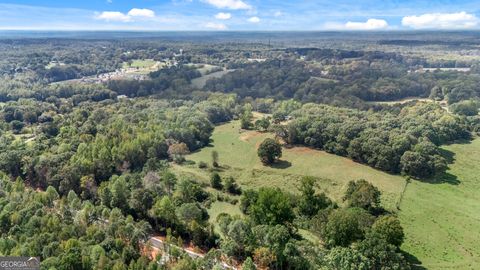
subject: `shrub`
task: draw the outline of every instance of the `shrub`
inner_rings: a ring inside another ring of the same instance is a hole
[[[220,175],[217,173],[213,173],[210,180],[211,186],[213,188],[217,189],[221,189],[222,187],[222,181]]]
[[[234,177],[230,177],[226,179],[224,183],[224,190],[227,192],[234,194],[240,194],[241,192],[240,188],[238,186],[233,178]]]
[[[198,164],[198,168],[203,169],[207,168],[208,166],[206,162],[202,161],[201,160]]]

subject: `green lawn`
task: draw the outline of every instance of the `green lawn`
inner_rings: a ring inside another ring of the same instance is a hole
[[[252,131],[241,131],[237,120],[232,122],[216,127],[212,137],[211,147],[206,147],[201,150],[185,157],[189,160],[197,162],[203,161],[211,164],[211,152],[215,149],[219,154],[220,172],[221,176],[233,176],[243,188],[257,188],[265,186],[279,187],[292,192],[296,192],[301,177],[308,175],[317,177],[320,189],[325,192],[339,203],[349,180],[364,179],[370,181],[382,191],[383,203],[386,208],[394,210],[405,184],[405,180],[399,176],[388,174],[354,162],[346,158],[303,147],[296,147],[289,149],[283,148],[283,156],[280,162],[272,167],[263,166],[257,156],[256,149],[265,138],[273,136],[271,134]],[[173,165],[174,169],[177,173],[193,177],[198,180],[208,183],[211,172],[207,169],[201,170],[195,165]]]
[[[446,176],[437,178],[437,183],[430,183],[414,181],[408,185],[401,206],[400,217],[406,233],[406,241],[402,248],[420,260],[423,266],[429,269],[479,269],[480,265],[480,175],[479,171],[480,159],[480,138],[468,144],[453,144],[442,148],[455,155]]]
[[[153,67],[156,63],[157,62],[152,59],[135,59],[137,60],[132,60],[131,66],[130,64],[129,66],[128,62],[124,62],[123,65],[124,68],[137,68],[142,69],[149,68]]]

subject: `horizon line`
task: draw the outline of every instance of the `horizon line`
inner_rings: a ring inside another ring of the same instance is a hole
[[[224,33],[247,32],[297,32],[301,33],[330,32],[343,32],[372,33],[377,33],[400,32],[480,32],[480,28],[476,29],[406,29],[364,30],[335,29],[304,30],[264,30],[260,29],[248,30],[211,30],[207,29],[203,30],[161,30],[139,29],[124,29],[126,30],[118,29],[17,29],[11,28],[13,29],[0,29],[0,32],[70,32],[117,32],[148,33],[153,33],[190,32]]]

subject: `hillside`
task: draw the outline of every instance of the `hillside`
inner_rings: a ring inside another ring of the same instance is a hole
[[[216,127],[212,135],[211,145],[186,157],[187,159],[195,162],[195,164],[185,165],[174,165],[174,170],[180,174],[191,175],[208,183],[211,172],[206,169],[199,169],[197,165],[201,161],[210,163],[212,150],[219,153],[220,172],[221,176],[233,176],[243,188],[258,188],[266,186],[280,187],[285,190],[295,192],[298,188],[300,177],[305,176],[313,176],[317,178],[317,183],[326,194],[340,203],[348,182],[352,180],[366,179],[376,186],[382,191],[383,205],[388,209],[394,210],[405,185],[405,181],[403,177],[396,175],[392,175],[352,161],[348,159],[321,151],[303,147],[284,148],[281,160],[272,166],[268,167],[262,165],[257,155],[256,149],[263,139],[274,136],[269,133],[261,133],[257,131],[248,131],[240,130],[240,121],[234,121]]]
[[[211,145],[187,156],[187,160],[195,162],[182,165],[174,165],[174,171],[181,175],[192,176],[208,184],[211,172],[207,169],[199,169],[197,165],[201,161],[210,163],[212,151],[218,151],[221,168],[218,170],[223,177],[233,176],[242,187],[256,189],[266,186],[275,186],[290,191],[296,192],[301,177],[307,175],[316,177],[321,190],[340,203],[348,181],[358,179],[366,179],[379,188],[382,192],[382,203],[385,208],[398,213],[406,233],[406,242],[402,247],[416,260],[429,269],[447,268],[462,269],[473,269],[474,265],[480,263],[478,255],[480,251],[477,244],[480,239],[480,230],[475,222],[479,219],[480,207],[476,202],[480,197],[480,185],[475,169],[480,160],[480,138],[465,144],[454,144],[442,147],[444,155],[452,158],[450,167],[446,173],[429,181],[412,181],[408,184],[400,205],[400,212],[396,208],[405,187],[405,179],[401,176],[388,174],[345,158],[304,147],[285,148],[280,162],[270,167],[263,166],[257,157],[256,149],[262,140],[273,135],[268,133],[240,130],[239,121],[233,121],[216,127],[212,135]],[[217,202],[212,206],[211,221],[222,212],[239,214],[238,206],[223,202]]]
[[[472,143],[454,144],[442,147],[445,154],[451,156],[452,163],[444,175],[436,177],[434,181],[413,181],[408,185],[401,205],[400,218],[406,234],[406,241],[402,247],[406,251],[416,256],[423,266],[429,269],[475,269],[480,263],[480,228],[478,224],[480,217],[480,205],[478,201],[480,197],[480,177],[478,173],[478,164],[480,164],[480,139],[476,138]]]

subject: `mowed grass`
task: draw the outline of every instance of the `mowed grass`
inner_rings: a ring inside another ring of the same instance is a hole
[[[454,144],[442,147],[450,154],[454,154],[452,163],[449,167],[446,175],[437,178],[435,183],[413,181],[408,185],[401,204],[400,218],[406,234],[406,239],[402,248],[414,256],[428,269],[480,269],[480,173],[479,169],[480,161],[480,138],[466,144]]]
[[[155,60],[151,59],[135,59],[137,60],[132,60],[131,64],[129,66],[128,62],[124,62],[123,65],[124,68],[150,68],[154,66],[157,62]]]
[[[328,196],[340,203],[348,182],[352,180],[365,179],[371,182],[382,191],[382,202],[385,208],[394,211],[406,182],[403,177],[385,173],[361,164],[356,163],[348,159],[324,152],[303,147],[284,148],[281,161],[270,167],[262,165],[257,155],[257,147],[265,138],[274,136],[269,133],[261,133],[254,131],[241,131],[239,121],[233,121],[229,123],[217,126],[213,134],[211,146],[189,155],[186,158],[197,163],[189,165],[173,165],[174,170],[179,174],[191,177],[201,182],[208,183],[211,173],[209,169],[199,169],[196,164],[201,161],[211,164],[211,154],[215,149],[219,154],[219,162],[221,167],[218,171],[222,177],[232,176],[244,188],[279,187],[290,192],[297,192],[300,180],[304,176],[315,176],[320,190],[326,192]]]

